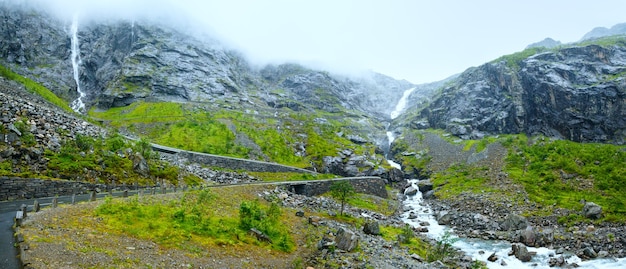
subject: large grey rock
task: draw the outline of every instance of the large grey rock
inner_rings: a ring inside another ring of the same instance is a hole
[[[598,219],[601,218],[602,212],[602,207],[592,202],[586,202],[583,208],[582,213],[586,218],[594,219]]]
[[[526,218],[522,216],[515,214],[509,214],[505,219],[500,225],[501,228],[505,230],[519,230],[526,229],[528,226],[528,222]]]
[[[527,262],[531,260],[532,256],[525,245],[517,243],[513,243],[515,244],[512,244],[512,251],[516,258],[523,262]]]
[[[404,194],[410,196],[416,195],[418,191],[418,189],[413,186],[410,186],[404,190]]]
[[[421,193],[425,193],[433,189],[433,183],[429,180],[420,180],[422,181],[418,181],[417,185],[419,190]]]
[[[372,235],[380,235],[380,229],[379,224],[377,221],[373,221],[371,222],[367,222],[364,224],[363,231],[364,233]]]
[[[339,229],[335,238],[336,247],[338,248],[349,252],[355,249],[358,244],[358,236],[353,232],[345,228],[339,228]]]

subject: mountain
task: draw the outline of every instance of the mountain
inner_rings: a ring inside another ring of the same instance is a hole
[[[602,27],[597,27],[595,28],[591,31],[585,34],[581,39],[581,41],[609,36],[618,35],[625,35],[626,33],[626,23],[622,23],[614,25],[610,28]]]
[[[526,47],[526,49],[539,47],[552,48],[556,47],[562,44],[561,42],[548,37],[541,41],[534,43],[531,44]]]
[[[624,143],[625,130],[624,87],[625,57],[624,41],[620,38],[601,44],[569,45],[556,48],[534,47],[466,71],[442,81],[418,85],[372,72],[350,77],[289,63],[254,67],[238,52],[231,50],[214,40],[202,38],[158,22],[147,20],[81,21],[63,20],[30,7],[3,2],[0,6],[0,64],[40,83],[68,102],[79,99],[87,105],[84,113],[121,131],[136,134],[162,144],[190,150],[284,163],[342,175],[382,175],[390,170],[384,159],[390,147],[387,130],[400,136],[407,130],[434,128],[444,130],[463,139],[481,138],[486,135],[524,133],[532,135],[539,134],[582,142]],[[416,88],[408,97],[405,112],[393,120],[389,116],[407,89]],[[78,85],[85,96],[80,98]]]
[[[32,7],[1,2],[0,7],[0,64],[40,83],[68,102],[80,100],[87,106],[82,112],[113,125],[122,132],[137,133],[156,142],[191,150],[285,163],[320,170],[334,169],[336,173],[345,175],[378,174],[386,171],[383,153],[387,140],[385,127],[396,104],[406,90],[416,85],[373,72],[350,77],[289,63],[257,67],[252,65],[238,52],[228,49],[216,41],[188,34],[173,27],[149,20],[80,21],[63,20]],[[332,164],[323,160],[325,156],[337,157]],[[79,86],[84,96],[79,95]],[[193,144],[190,140],[202,141]]]
[[[516,54],[508,55],[494,61],[465,71],[456,79],[446,84],[436,99],[423,109],[412,120],[415,125],[422,125],[425,121],[431,127],[445,130],[464,139],[472,139],[481,138],[485,135],[525,133],[531,135],[544,135],[581,142],[603,142],[624,144],[626,135],[626,39],[610,39],[603,45],[573,45],[563,48],[548,50],[530,49]]]

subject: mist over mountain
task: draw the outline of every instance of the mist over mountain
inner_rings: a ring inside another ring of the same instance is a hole
[[[84,92],[83,101],[88,109],[105,110],[144,101],[204,103],[215,109],[225,108],[271,114],[273,110],[287,108],[294,111],[323,111],[333,113],[356,111],[363,117],[385,123],[391,123],[389,116],[405,91],[413,87],[418,87],[408,98],[407,115],[399,118],[397,126],[439,127],[463,138],[480,137],[485,134],[516,133],[542,134],[580,141],[622,142],[623,132],[623,99],[610,97],[623,97],[623,78],[622,43],[618,42],[607,47],[564,48],[536,55],[514,54],[515,59],[505,58],[466,71],[443,81],[419,85],[372,72],[348,76],[310,68],[296,64],[253,65],[240,52],[228,48],[212,37],[179,30],[184,24],[171,23],[166,20],[156,23],[154,18],[114,16],[107,19],[62,19],[70,12],[45,13],[30,5],[2,2],[0,17],[5,23],[0,26],[3,34],[0,49],[3,64],[26,76],[33,78],[70,102],[79,98],[78,85]],[[72,70],[72,25],[77,24],[78,59],[77,81]],[[371,126],[377,132],[367,134],[369,140],[384,146],[384,128]],[[550,38],[529,47],[552,48],[561,43]],[[592,100],[599,105],[593,110],[583,109],[583,104]],[[537,100],[569,100],[562,104],[537,102]],[[548,98],[539,98],[547,88],[552,92]],[[401,122],[411,117],[414,123]],[[620,29],[619,24],[610,29]]]

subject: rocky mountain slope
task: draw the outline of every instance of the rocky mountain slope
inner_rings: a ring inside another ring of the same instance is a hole
[[[423,125],[426,121],[430,127],[444,129],[452,134],[465,139],[481,138],[487,134],[506,134],[523,133],[533,135],[539,134],[582,142],[599,142],[624,144],[626,135],[626,39],[618,38],[610,38],[591,44],[575,44],[567,47],[549,50],[532,48],[522,52],[506,56],[475,68],[470,68],[445,86],[437,98],[412,119],[414,125]]]
[[[141,102],[155,103],[164,102],[182,103],[192,111],[204,111],[211,114],[219,114],[225,111],[243,112],[249,116],[280,119],[278,123],[252,127],[238,118],[217,119],[229,127],[236,137],[235,144],[250,149],[228,154],[249,158],[282,161],[265,151],[269,149],[238,129],[266,129],[284,130],[283,136],[294,137],[291,155],[304,154],[302,150],[309,143],[302,130],[290,131],[289,125],[302,119],[294,119],[295,115],[306,115],[305,119],[315,124],[337,121],[344,127],[333,126],[335,135],[323,137],[329,144],[351,136],[352,145],[344,143],[344,148],[359,148],[361,144],[368,143],[379,148],[387,144],[384,123],[389,121],[389,115],[405,90],[415,85],[375,73],[368,73],[358,77],[342,76],[293,64],[259,67],[252,67],[239,53],[227,49],[215,41],[187,34],[162,23],[148,20],[126,21],[88,21],[80,18],[76,21],[62,20],[25,5],[14,5],[3,2],[0,6],[0,18],[4,23],[0,27],[0,63],[22,75],[36,80],[70,103],[78,98],[77,83],[73,78],[71,53],[78,53],[78,82],[85,96],[82,100],[88,110],[100,112]],[[362,155],[372,163],[380,163],[381,156]],[[152,125],[139,127],[129,131],[154,130],[159,127]],[[78,41],[78,51],[72,51],[72,40],[74,33]],[[157,117],[174,117],[167,113]],[[77,22],[77,32],[71,31]],[[118,123],[125,129],[125,123]]]

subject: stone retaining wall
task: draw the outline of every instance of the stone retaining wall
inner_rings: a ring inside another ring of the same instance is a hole
[[[196,163],[213,167],[217,167],[226,168],[234,170],[241,170],[255,172],[284,172],[307,173],[316,173],[309,170],[283,165],[276,163],[272,163],[252,160],[229,157],[195,152],[185,151],[175,149],[152,144],[153,150],[170,154],[175,154],[182,158],[186,158],[189,162]]]
[[[325,180],[301,182],[285,183],[285,184],[289,190],[295,193],[310,196],[320,195],[329,191],[332,184],[339,180],[348,180],[354,188],[356,192],[374,195],[384,198],[389,198],[385,187],[386,185],[386,180],[378,177],[354,177],[352,178],[343,178],[331,180]]]
[[[107,186],[103,184],[96,184],[83,182],[59,180],[49,180],[29,178],[5,177],[0,177],[0,201],[10,200],[40,198],[56,196],[87,193],[92,190],[97,189],[106,190]]]

